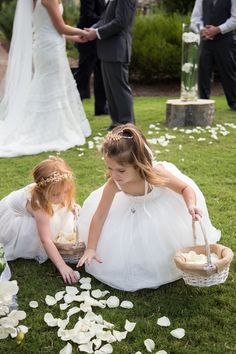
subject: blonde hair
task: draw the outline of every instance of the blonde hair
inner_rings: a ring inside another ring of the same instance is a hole
[[[147,143],[146,139],[140,130],[132,124],[126,124],[124,125],[120,125],[116,127],[110,132],[108,133],[102,146],[102,153],[108,157],[115,160],[118,163],[122,165],[130,164],[139,171],[141,178],[145,179],[149,184],[156,186],[164,185],[166,183],[166,179],[158,174],[153,167],[152,162],[152,155],[151,150]]]
[[[60,206],[66,206],[71,210],[74,200],[74,186],[72,170],[62,158],[52,156],[44,160],[34,167],[32,173],[35,184],[31,192],[31,206],[33,210],[42,209],[51,216],[53,215],[53,210],[51,200],[53,194],[61,190],[66,186],[68,187],[68,191],[66,199]]]

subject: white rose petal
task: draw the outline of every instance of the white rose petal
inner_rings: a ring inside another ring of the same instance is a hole
[[[67,317],[69,317],[73,315],[74,314],[78,313],[80,310],[80,308],[78,307],[74,307],[70,309],[69,310],[67,313]]]
[[[93,345],[93,344],[91,341],[90,343],[79,345],[79,349],[81,352],[92,353],[94,352],[92,347]]]
[[[100,347],[102,343],[101,339],[93,339],[92,343],[95,345],[95,350],[99,349],[99,347]]]
[[[170,326],[170,322],[169,318],[168,318],[165,316],[162,317],[157,320],[157,324],[160,326],[161,326],[165,327]]]
[[[29,307],[33,308],[37,308],[38,306],[38,302],[36,301],[30,301],[29,303]]]
[[[108,294],[109,294],[109,291],[102,291],[99,289],[95,289],[97,290],[93,290],[91,293],[91,294],[94,298],[99,299],[103,297]]]
[[[65,291],[60,291],[55,294],[55,299],[58,301],[60,301],[63,297],[65,293]]]
[[[81,284],[86,283],[91,283],[91,278],[89,277],[84,277],[79,280],[79,281]]]
[[[64,298],[65,303],[69,304],[73,302],[75,298],[75,295],[67,294],[66,295],[65,293]]]
[[[16,310],[12,310],[14,311],[10,311],[12,312],[8,314],[9,319],[10,318],[14,318],[20,321],[26,318],[26,312],[24,311]]]
[[[2,339],[6,339],[9,335],[9,333],[7,329],[8,328],[1,327],[0,325],[0,341]]]
[[[47,324],[49,327],[53,327],[57,326],[58,320],[59,319],[54,318],[52,314],[50,313],[46,313],[44,316],[44,320]]]
[[[78,294],[79,291],[76,287],[72,286],[66,286],[66,290],[67,294],[71,295],[75,295]]]
[[[57,301],[53,296],[47,295],[45,299],[45,301],[48,306],[52,306],[56,304],[57,302]]]
[[[24,334],[28,333],[28,329],[29,330],[27,326],[23,325],[19,325],[17,328],[19,331],[24,333]]]
[[[143,354],[139,351],[134,354]]]
[[[119,306],[120,301],[118,297],[114,296],[110,296],[107,300],[107,306],[110,308],[115,308]]]
[[[91,288],[91,284],[87,282],[88,283],[84,282],[86,283],[82,283],[80,287],[81,289],[86,290],[90,290]]]
[[[111,344],[106,344],[100,348],[99,352],[106,354],[111,354],[113,352],[113,348],[112,348]]]
[[[178,339],[180,339],[184,337],[185,335],[185,330],[182,328],[178,328],[176,329],[171,331],[170,334],[174,337]]]
[[[80,278],[80,274],[79,271],[74,271],[74,273],[79,281]]]
[[[62,303],[64,304],[60,304],[59,306],[61,310],[64,310],[68,307],[70,306],[66,303]]]
[[[127,335],[127,331],[123,332],[118,331],[114,330],[113,331],[113,335],[116,339],[116,340],[120,342],[121,340],[125,339]]]
[[[164,350],[161,350],[155,353],[156,354],[166,354],[168,353]]]
[[[72,345],[70,343],[66,343],[68,344],[61,350],[60,350],[59,354],[72,354]]]
[[[144,339],[144,344],[148,352],[152,352],[154,350],[155,346],[155,344],[153,340],[151,339],[146,339],[145,341]]]
[[[134,329],[136,325],[136,323],[134,322],[129,322],[127,319],[125,325],[125,330],[129,332],[132,332]]]
[[[124,308],[129,309],[133,308],[134,305],[133,304],[131,301],[127,301],[125,300],[121,302],[120,307]]]

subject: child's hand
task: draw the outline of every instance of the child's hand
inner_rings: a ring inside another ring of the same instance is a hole
[[[93,249],[88,249],[90,248],[86,249],[83,255],[79,261],[76,267],[81,267],[86,261],[89,265],[91,263],[92,259],[95,259],[98,263],[102,263],[102,260],[96,255],[96,251]]]
[[[80,205],[75,203],[73,206],[72,211],[76,217],[77,215],[78,217],[81,208]]]
[[[59,270],[62,276],[65,283],[72,284],[77,283],[79,279],[78,278],[76,274],[73,269],[69,266],[65,264],[65,265],[60,268]]]
[[[195,221],[199,220],[202,216],[202,210],[198,208],[195,206],[189,206],[188,209],[189,212],[192,217],[193,220]]]

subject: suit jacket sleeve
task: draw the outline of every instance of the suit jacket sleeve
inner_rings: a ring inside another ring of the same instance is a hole
[[[133,19],[136,7],[136,0],[129,0],[121,1],[123,0],[118,0],[117,3],[116,9],[115,16],[111,21],[103,25],[102,24],[103,20],[101,19],[94,27],[98,29],[99,33],[101,39],[105,39],[115,35],[119,33],[129,27]],[[106,14],[106,10],[105,12],[103,18]]]

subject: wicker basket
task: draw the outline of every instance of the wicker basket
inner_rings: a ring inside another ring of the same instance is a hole
[[[74,264],[78,263],[79,259],[81,258],[85,250],[85,243],[80,241],[79,240],[79,234],[77,225],[78,219],[78,213],[75,213],[74,218],[74,231],[76,235],[76,242],[70,243],[62,243],[54,241],[54,243],[56,246],[60,254],[66,263]]]
[[[84,242],[68,243],[62,243],[54,242],[59,252],[66,263],[74,264],[78,263],[79,259],[81,258],[84,252],[85,248],[85,244]]]
[[[206,233],[204,227],[199,219],[200,226],[205,240],[205,245],[196,245],[191,247],[187,247],[177,251],[174,258],[175,263],[178,268],[182,271],[183,275],[184,282],[188,285],[202,287],[208,287],[213,285],[217,285],[225,282],[228,276],[230,264],[233,258],[233,253],[231,249],[222,245],[218,244],[213,244],[209,245],[207,239]],[[207,257],[207,264],[187,263],[183,253],[187,253],[194,250],[198,254],[205,254]],[[212,265],[210,253],[216,253],[219,259]],[[193,230],[194,244],[196,244],[195,223],[193,223]]]

